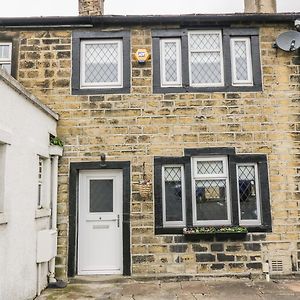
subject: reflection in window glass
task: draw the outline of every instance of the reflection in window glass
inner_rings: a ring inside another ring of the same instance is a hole
[[[255,165],[238,165],[237,169],[238,175],[239,200],[240,212],[240,220],[258,220],[259,215],[257,201],[258,203],[258,198],[256,184],[256,170]]]
[[[196,201],[197,219],[198,221],[219,220],[227,220],[228,217],[227,212],[226,186],[226,180],[195,180],[196,188]]]
[[[183,202],[182,179],[182,166],[165,166],[163,170],[163,175],[164,193],[163,198],[164,196],[165,216],[165,222],[183,222],[184,218],[183,213]]]

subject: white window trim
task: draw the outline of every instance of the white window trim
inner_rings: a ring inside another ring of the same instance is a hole
[[[0,46],[8,46],[9,48],[9,57],[5,58],[1,58],[0,56],[0,63],[6,63],[4,62],[9,63],[7,62],[11,63],[12,51],[12,43],[10,42],[2,43],[1,41]]]
[[[218,30],[202,30],[200,31],[190,31],[188,34],[188,46],[189,66],[189,85],[192,87],[223,87],[224,85],[224,69],[223,52],[222,31]],[[221,74],[221,82],[219,83],[202,83],[204,84],[198,83],[196,84],[192,82],[191,60],[191,55],[192,51],[194,53],[212,53],[212,52],[216,53],[220,53]],[[219,34],[220,42],[220,48],[218,49],[214,49],[196,50],[192,50],[190,46],[190,36],[194,34]]]
[[[50,204],[51,184],[51,160],[49,157],[45,157],[42,155],[38,155],[38,163],[37,184],[37,188],[41,183],[41,195],[40,202],[39,204],[38,192],[38,188],[37,190],[37,210],[45,209],[49,209],[50,208]],[[42,173],[42,178],[40,181],[39,176],[39,162],[40,158],[43,162]]]
[[[183,165],[179,164],[178,165],[174,164],[170,164],[166,165],[162,165],[162,202],[163,222],[163,226],[166,227],[181,227],[186,225],[186,203],[185,190],[184,169]],[[166,167],[180,167],[181,169],[181,177],[182,197],[182,221],[166,221],[166,208],[165,189],[165,185],[164,172]]]
[[[160,61],[161,69],[160,67],[161,75],[160,73],[161,79],[161,86],[164,87],[181,87],[182,85],[182,64],[181,55],[182,57],[181,50],[181,39],[179,38],[175,38],[171,39],[167,38],[163,38],[161,39],[160,40]],[[165,44],[168,43],[175,43],[176,45],[176,69],[178,81],[167,81],[165,77],[166,74],[165,69],[165,60],[164,56],[165,52]]]
[[[37,207],[38,209],[42,209],[44,200],[44,188],[45,166],[45,160],[43,157],[39,156],[38,159],[38,198]],[[40,161],[41,163],[41,172],[40,169]],[[41,174],[41,179],[40,177]],[[40,189],[40,193],[39,191]]]
[[[258,168],[257,163],[238,163],[240,164],[236,164],[237,184],[238,203],[239,217],[239,224],[243,226],[250,226],[261,225],[261,201],[259,185]],[[256,196],[257,216],[257,220],[242,220],[241,217],[240,202],[239,183],[239,176],[238,167],[241,166],[254,166],[255,174],[255,188]]]
[[[212,226],[231,225],[231,202],[229,182],[228,163],[228,158],[224,156],[218,156],[212,157],[195,157],[191,159],[192,168],[192,198],[193,220],[193,226]],[[197,215],[196,194],[195,181],[200,179],[203,180],[226,180],[226,189],[227,211],[227,219],[223,220],[211,220],[201,221],[197,220]],[[197,161],[223,161],[223,165],[224,173],[222,174],[216,174],[201,176],[197,173],[197,169],[194,168],[197,166]]]
[[[251,42],[249,37],[242,37],[240,38],[231,38],[230,43],[231,56],[232,70],[232,85],[235,86],[253,86],[253,78],[252,61],[251,46]],[[235,49],[235,42],[245,42],[246,46],[247,63],[248,79],[246,80],[238,80],[236,74],[236,70]]]
[[[89,40],[81,41],[80,50],[80,87],[83,88],[122,88],[123,86],[123,44],[122,40],[113,40],[107,39],[101,40],[97,39],[99,40]],[[89,83],[85,81],[85,46],[89,44],[112,44],[110,43],[114,43],[118,44],[118,81],[114,82],[106,83],[108,82]]]
[[[4,43],[0,43],[0,46],[9,46],[9,57],[5,58],[1,58],[0,56],[0,67],[3,68],[3,65],[10,65],[11,67],[12,60],[11,62],[12,58],[12,43],[10,42],[6,42]]]

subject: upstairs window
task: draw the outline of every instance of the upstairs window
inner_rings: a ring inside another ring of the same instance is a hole
[[[181,60],[181,43],[180,39],[161,39],[160,43],[161,51],[160,64],[161,62],[161,86],[182,86],[182,74],[181,67],[182,69]]]
[[[252,63],[251,52],[251,46],[249,38],[231,38],[231,51],[232,73],[232,81],[233,85],[253,85]]]
[[[81,42],[81,63],[80,67],[81,71],[81,87],[92,88],[117,88],[121,88],[123,83],[122,80],[123,79],[122,72],[123,68],[122,53],[122,40],[88,40]]]
[[[12,43],[0,43],[0,68],[5,70],[8,74],[11,74],[11,65],[12,47]]]
[[[260,91],[262,86],[260,56],[258,30],[251,28],[224,28],[217,30],[190,30],[184,29],[180,30],[170,29],[152,31],[153,43],[153,89],[155,93],[211,92]]]
[[[221,31],[194,31],[189,33],[188,37],[189,55],[189,68],[190,86],[198,87],[205,86],[221,86],[224,84],[223,67],[222,40],[222,36]]]
[[[72,93],[76,95],[126,93],[130,93],[131,71],[130,31],[98,32],[90,32],[74,31],[72,38]]]

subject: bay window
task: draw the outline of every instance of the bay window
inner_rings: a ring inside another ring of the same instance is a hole
[[[271,219],[267,162],[266,156],[259,154],[236,154],[234,148],[203,148],[201,149],[186,149],[184,157],[156,157],[154,161],[155,199],[155,228],[156,234],[165,233],[182,233],[183,227],[236,226],[246,226],[249,231],[271,231]]]

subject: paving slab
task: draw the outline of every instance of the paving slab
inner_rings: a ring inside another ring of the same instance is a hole
[[[107,277],[101,281],[103,277],[91,278],[86,277],[84,278],[77,278],[73,281],[64,289],[46,289],[40,296],[35,299],[40,300],[228,300],[300,300],[300,280],[286,280],[266,282],[264,281],[255,281],[247,279],[213,278],[208,278],[191,281],[175,281],[153,280],[144,282],[140,279],[137,281],[126,277],[123,282],[121,278],[111,278]]]

